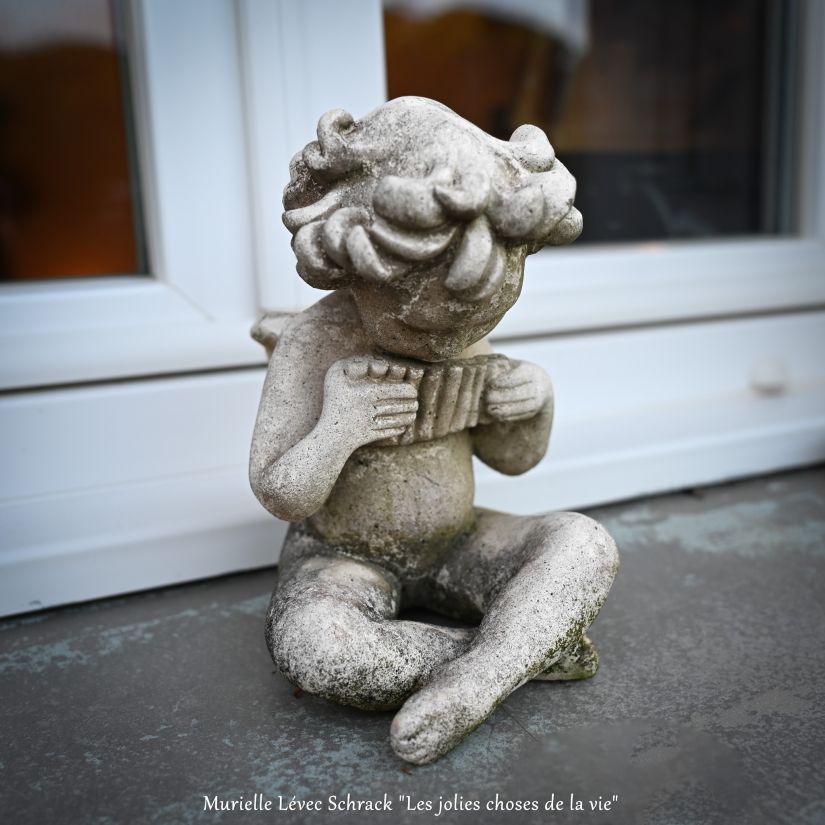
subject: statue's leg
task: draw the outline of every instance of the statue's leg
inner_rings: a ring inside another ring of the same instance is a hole
[[[522,683],[549,671],[578,654],[584,632],[595,618],[607,594],[618,567],[616,544],[600,524],[577,513],[558,513],[535,517],[519,517],[479,510],[477,527],[467,540],[451,552],[432,581],[431,607],[468,618],[474,611],[483,617],[477,633],[466,651],[437,669],[426,686],[409,698],[392,722],[392,748],[404,759],[421,765],[446,753],[489,716],[496,706]]]
[[[290,530],[279,565],[279,581],[271,601],[266,624],[266,640],[275,664],[288,679],[307,691],[341,703],[368,709],[396,709],[416,689],[428,680],[434,669],[465,650],[473,632],[416,622],[397,620],[401,587],[396,576],[376,565],[336,553],[299,527]]]

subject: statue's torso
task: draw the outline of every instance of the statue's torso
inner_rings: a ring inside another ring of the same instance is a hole
[[[363,446],[351,456],[324,506],[309,519],[310,526],[324,540],[362,557],[409,572],[427,569],[453,540],[472,525],[474,488],[471,437],[465,429],[436,440],[388,447]]]
[[[461,360],[428,364],[377,352],[367,338],[353,304],[344,294],[333,294],[314,306],[300,318],[307,362],[311,364],[304,390],[315,395],[313,423],[319,418],[323,402],[323,376],[335,360],[357,356],[387,360],[415,377],[405,376],[418,388],[419,412],[415,424],[401,436],[359,448],[350,456],[324,505],[306,521],[315,534],[324,541],[361,557],[410,573],[431,567],[434,560],[472,524],[474,491],[471,428],[484,420],[479,408],[484,379],[500,366],[499,357],[471,351]]]

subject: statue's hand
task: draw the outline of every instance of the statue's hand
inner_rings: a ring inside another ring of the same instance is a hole
[[[328,370],[325,378],[323,410],[321,420],[332,433],[354,449],[372,442],[400,435],[415,421],[418,405],[416,388],[410,383],[399,379],[389,363],[378,358],[353,357],[337,361]]]
[[[515,422],[533,418],[547,405],[552,396],[552,386],[549,376],[540,366],[527,362],[517,362],[512,369],[501,372],[490,381],[485,392],[485,406],[487,414],[495,420],[502,422]]]

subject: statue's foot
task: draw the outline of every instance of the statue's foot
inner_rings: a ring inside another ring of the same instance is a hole
[[[599,666],[599,656],[591,640],[585,635],[574,647],[564,653],[554,664],[538,675],[533,679],[544,681],[559,681],[588,679],[595,675]]]
[[[396,754],[404,760],[419,765],[431,762],[453,749],[460,741],[483,722],[495,708],[517,685],[502,685],[495,671],[495,662],[479,662],[476,651],[471,651],[442,666],[429,683],[407,700],[392,722],[391,729],[391,744]]]
[[[483,661],[478,651],[472,650],[442,666],[431,681],[407,700],[394,719],[391,728],[391,741],[393,749],[399,757],[415,764],[425,764],[433,761],[448,752],[487,718],[493,711],[519,684],[506,684],[502,682],[495,662]],[[594,646],[586,635],[575,646],[563,654],[554,664],[534,678],[547,681],[578,680],[592,677],[598,669],[599,659]]]

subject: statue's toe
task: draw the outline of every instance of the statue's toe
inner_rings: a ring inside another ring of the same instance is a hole
[[[588,679],[595,675],[599,667],[599,656],[591,640],[585,635],[574,647],[567,651],[552,665],[534,678],[543,681],[560,681]]]

